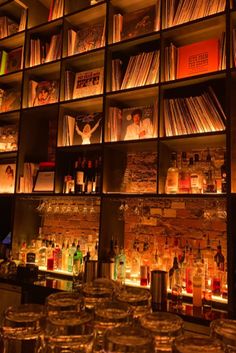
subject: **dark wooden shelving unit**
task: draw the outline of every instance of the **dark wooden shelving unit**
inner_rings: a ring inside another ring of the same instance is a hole
[[[18,151],[0,153],[0,161],[16,161],[16,177],[14,194],[0,194],[0,208],[9,219],[14,241],[19,242],[19,232],[26,226],[28,237],[31,230],[34,235],[40,223],[40,214],[33,215],[32,208],[27,216],[27,199],[35,206],[41,199],[54,198],[69,199],[94,198],[100,200],[99,238],[100,243],[99,256],[102,257],[111,237],[112,230],[116,228],[116,233],[121,233],[122,244],[124,236],[124,225],[112,215],[119,202],[130,198],[134,200],[154,198],[162,200],[189,199],[209,200],[218,198],[226,201],[227,217],[228,305],[223,306],[230,316],[236,318],[236,302],[234,298],[236,290],[236,245],[234,238],[236,224],[233,212],[236,206],[236,109],[234,104],[236,88],[236,70],[232,63],[232,36],[231,31],[236,22],[236,11],[229,8],[229,0],[225,11],[203,18],[128,39],[112,44],[112,15],[117,7],[125,10],[137,7],[138,0],[127,1],[109,0],[90,6],[89,0],[65,0],[64,13],[63,17],[47,22],[50,0],[22,0],[28,8],[27,29],[0,40],[0,49],[11,49],[24,46],[23,70],[0,76],[0,85],[14,86],[16,81],[21,88],[21,106],[19,110],[0,113],[0,124],[13,121],[19,121],[19,132]],[[180,152],[186,149],[217,147],[225,149],[227,153],[227,192],[223,194],[182,194],[168,195],[164,194],[164,181],[168,166],[169,157],[172,151]],[[195,92],[199,87],[204,88],[212,84],[215,88],[227,116],[227,125],[224,131],[165,137],[163,129],[163,101],[165,97]],[[178,45],[182,45],[211,38],[220,33],[223,29],[226,33],[226,50],[227,56],[226,69],[195,76],[168,81],[164,81],[164,59],[165,47],[172,41]],[[149,139],[110,142],[106,138],[109,107],[117,106],[123,108],[152,104],[157,100],[157,123],[156,136]],[[130,56],[141,52],[160,50],[160,62],[159,83],[114,91],[111,90],[111,60],[115,58],[123,58],[126,67]],[[84,153],[101,155],[102,164],[100,192],[89,194],[62,194],[63,179],[67,169],[71,168],[76,158]],[[89,145],[63,146],[60,140],[60,131],[64,114],[84,112],[103,112],[102,133],[102,142]],[[53,136],[52,147],[52,154],[56,163],[54,186],[54,191],[49,193],[19,193],[19,184],[25,162],[39,162],[47,159],[49,144],[49,126],[52,122],[56,131]],[[151,152],[156,156],[154,191],[123,192],[119,189],[124,175],[125,163],[128,153],[140,153]],[[65,71],[69,69],[77,72],[100,67],[104,67],[104,89],[102,94],[67,100],[64,93]],[[106,21],[106,39],[104,47],[81,53],[67,56],[67,30],[91,23],[104,17]],[[30,38],[50,35],[57,32],[58,28],[62,28],[62,46],[60,59],[29,68]],[[59,98],[58,102],[42,106],[28,107],[28,84],[30,79],[39,80],[59,80]],[[11,13],[17,18],[19,11],[15,1],[0,4],[0,15],[9,7]],[[142,8],[154,4],[154,0],[144,1]],[[24,219],[23,225],[19,224],[24,211],[29,223]],[[11,208],[4,209],[4,203]]]

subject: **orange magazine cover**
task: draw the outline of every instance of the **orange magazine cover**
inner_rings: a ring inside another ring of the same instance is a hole
[[[177,74],[177,79],[190,76],[207,73],[208,72],[217,71],[219,68],[219,40],[215,38],[183,46],[178,48]]]

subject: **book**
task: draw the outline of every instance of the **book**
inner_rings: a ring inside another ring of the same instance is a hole
[[[0,75],[4,75],[6,73],[7,61],[8,57],[8,53],[4,50],[3,49],[0,53]]]
[[[104,71],[103,67],[95,69],[80,72],[76,73],[75,78],[73,94],[73,99],[87,96],[101,94],[103,91],[103,79]]]
[[[0,164],[0,193],[14,193],[15,182],[15,178],[16,164],[11,163],[9,164]]]
[[[148,7],[124,14],[123,17],[123,24],[122,28],[121,37],[122,40],[135,37],[147,33],[149,33],[155,30],[155,16],[156,10],[155,6],[150,6]]]
[[[30,193],[33,191],[33,187],[35,180],[36,175],[39,167],[39,165],[35,163],[26,162],[24,163],[23,176],[20,176],[19,191],[21,193]]]
[[[65,115],[63,116],[62,133],[62,146],[72,146],[73,144],[74,139],[75,123],[75,117],[69,115]]]
[[[219,40],[215,38],[183,46],[178,48],[177,74],[177,79],[181,78],[195,75],[202,74],[209,72],[216,71],[219,69]]]
[[[85,26],[78,30],[76,34],[73,54],[81,53],[84,52],[102,47],[105,43],[105,20],[102,22],[85,27]],[[68,47],[68,53],[70,50],[68,45]],[[73,48],[73,43],[72,46]]]
[[[96,112],[92,113],[82,113],[76,116],[75,121],[75,129],[74,134],[73,145],[82,145],[87,144],[100,143],[102,140],[102,124],[103,114],[100,112]]]
[[[54,103],[58,101],[59,93],[59,85],[58,81],[52,80],[54,81],[44,81],[38,82],[31,80],[29,83],[29,93],[28,97],[29,97],[28,105],[31,106],[36,106]]]
[[[23,48],[21,47],[14,49],[9,52],[8,51],[7,59],[7,63],[6,72],[8,73],[20,70],[22,69],[23,57]]]
[[[73,94],[75,78],[75,73],[73,71],[67,70],[65,72],[65,95],[64,99],[67,100],[73,99]]]
[[[18,125],[16,124],[9,124],[11,125],[6,125],[0,126],[0,152],[15,151],[17,150],[18,146]]]
[[[156,135],[153,129],[153,106],[141,106],[137,107],[126,108],[122,109],[122,127],[121,140],[130,140],[139,139],[152,138]]]

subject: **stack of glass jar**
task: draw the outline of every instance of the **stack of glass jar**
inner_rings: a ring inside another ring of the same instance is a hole
[[[33,305],[22,305],[18,307],[11,307],[6,311],[1,329],[1,335],[4,347],[4,353],[56,353],[114,353],[119,352],[142,353],[160,353],[164,352],[187,353],[208,352],[221,353],[225,352],[230,353],[236,352],[234,343],[233,334],[230,336],[234,322],[225,322],[216,320],[215,324],[212,324],[212,337],[185,336],[183,326],[183,320],[175,314],[159,312],[151,313],[151,297],[148,290],[124,287],[119,287],[116,282],[105,279],[98,279],[82,286],[78,292],[61,292],[51,295],[46,299],[45,306]]]

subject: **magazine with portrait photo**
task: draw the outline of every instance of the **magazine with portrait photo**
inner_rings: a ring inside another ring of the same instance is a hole
[[[54,103],[58,101],[59,92],[58,81],[42,81],[37,83],[34,87],[30,86],[30,90],[32,88],[33,92],[30,92],[29,98],[31,95],[32,99],[32,106],[36,106]]]
[[[15,177],[16,164],[0,164],[0,193],[14,193]]]
[[[122,129],[121,140],[130,140],[150,138],[154,137],[154,133],[153,110],[153,106],[141,106],[139,107],[124,108],[122,111]]]
[[[101,142],[102,128],[102,122],[103,114],[100,112],[97,112],[93,113],[82,113],[76,116],[75,120],[75,124],[74,139],[73,144],[75,145],[99,143]]]

